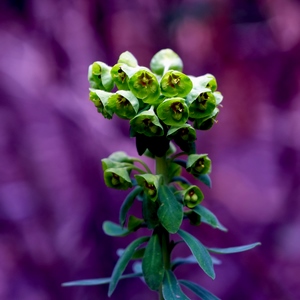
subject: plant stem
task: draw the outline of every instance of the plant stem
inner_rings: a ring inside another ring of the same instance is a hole
[[[163,226],[159,226],[161,227],[157,234],[159,234],[162,248],[163,257],[163,261],[165,270],[171,269],[170,268],[171,264],[170,259],[170,248],[169,233]],[[159,175],[159,174],[163,176],[164,180],[164,184],[169,184],[168,167],[165,155],[162,157],[156,157],[156,174]],[[162,283],[159,290],[159,300],[164,300],[164,298],[162,292]]]

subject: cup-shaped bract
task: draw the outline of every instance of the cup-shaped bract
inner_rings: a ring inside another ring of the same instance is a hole
[[[216,107],[212,113],[208,116],[203,118],[197,119],[195,119],[193,123],[193,127],[198,130],[209,130],[216,122],[217,124],[216,118],[219,112],[219,109]]]
[[[208,174],[211,172],[211,160],[209,159],[207,154],[192,154],[188,156],[188,158],[186,166],[186,170],[190,173],[197,177],[197,176],[201,175]]]
[[[207,88],[196,88],[188,95],[187,100],[187,101],[189,105],[189,117],[194,119],[203,118],[210,115],[214,110],[216,107],[216,100],[214,94]]]
[[[181,126],[173,126],[169,129],[167,133],[167,137],[177,139],[184,141],[192,142],[196,140],[196,132],[194,128],[189,124],[186,123]]]
[[[132,183],[129,174],[128,170],[125,168],[109,168],[104,171],[104,177],[105,183],[108,187],[116,189],[125,190],[126,190],[131,187],[132,187]]]
[[[150,200],[155,201],[157,200],[158,194],[158,190],[161,179],[162,178],[161,175],[145,174],[137,174],[139,175],[135,175],[138,185],[139,185],[144,188],[144,192]]]
[[[167,97],[184,97],[188,95],[192,89],[193,88],[193,84],[190,78],[186,75],[178,71],[171,70],[167,72],[166,72],[161,79],[160,84],[162,94]]]
[[[89,98],[94,104],[97,108],[98,112],[102,114],[105,118],[110,119],[112,118],[113,112],[108,109],[107,106],[107,101],[110,96],[114,94],[113,93],[107,92],[101,90],[97,90],[90,88]]]
[[[204,198],[204,196],[201,190],[195,185],[191,185],[190,187],[185,190],[182,191],[183,201],[185,205],[189,208],[193,208],[200,204]]]
[[[132,132],[136,132],[140,134],[142,134],[149,137],[157,136],[161,136],[164,134],[164,130],[161,124],[160,123],[158,118],[153,109],[148,109],[150,110],[143,111],[138,114],[132,119],[130,120],[130,124]]]
[[[215,77],[211,74],[206,74],[202,76],[200,76],[196,78],[195,79],[198,85],[202,87],[208,88],[213,92],[215,92],[217,89],[217,82]]]
[[[160,95],[160,89],[159,84],[156,77],[149,69],[142,67],[138,68],[134,68],[137,70],[131,77],[128,71],[127,73],[130,78],[128,84],[129,88],[134,95],[145,103],[152,104],[156,103]],[[126,70],[129,70],[129,67],[127,67]]]
[[[137,60],[131,52],[127,51],[126,51],[122,53],[121,53],[118,60],[118,63],[123,63],[131,67],[135,67],[139,65],[138,64]]]
[[[166,125],[173,126],[180,126],[184,124],[185,124],[189,117],[189,110],[187,105],[186,104],[184,99],[179,97],[175,97],[173,98],[169,98],[164,100],[157,108],[157,114],[160,120],[162,120]]]
[[[150,65],[151,70],[156,74],[161,76],[162,75],[168,70],[176,70],[181,72],[183,68],[183,64],[181,59],[173,50],[169,49],[163,49],[156,53],[151,60]]]
[[[114,87],[114,83],[110,71],[111,73],[111,67],[106,64],[102,62],[97,61],[95,62],[89,66],[88,71],[88,79],[91,88],[103,90],[107,91],[111,91]]]
[[[129,78],[128,77],[126,73],[124,72],[123,67],[127,66],[123,63],[118,63],[114,65],[111,70],[111,75],[114,82],[119,90],[129,90],[128,83]]]
[[[130,163],[132,164],[134,160],[133,158],[129,156],[123,151],[115,151],[117,152],[113,152],[108,158],[108,159],[118,162]]]
[[[124,162],[115,161],[115,160],[109,158],[105,158],[101,160],[103,172],[104,171],[108,170],[106,169],[115,168],[127,168],[129,172],[132,166],[132,163]]]
[[[108,98],[107,105],[108,108],[121,118],[124,119],[130,120],[131,119],[138,113],[139,109],[139,100],[129,91],[123,90],[119,90],[114,94],[110,97]]]

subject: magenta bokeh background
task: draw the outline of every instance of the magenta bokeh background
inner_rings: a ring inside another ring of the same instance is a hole
[[[101,227],[104,220],[118,221],[118,210],[126,193],[105,189],[100,160],[114,151],[123,150],[136,157],[135,141],[128,138],[128,123],[117,119],[108,121],[98,114],[88,98],[87,66],[93,61],[100,60],[113,65],[122,51],[130,50],[142,65],[148,65],[152,56],[162,48],[173,48],[184,60],[184,72],[193,75],[211,73],[216,75],[224,100],[218,123],[209,132],[198,132],[198,152],[209,153],[213,163],[213,190],[203,187],[206,196],[204,205],[214,211],[229,232],[223,233],[203,225],[199,228],[185,227],[196,235],[208,246],[229,247],[260,241],[263,245],[248,252],[218,257],[223,263],[215,268],[217,277],[213,282],[196,266],[183,266],[178,269],[178,277],[191,279],[207,288],[224,300],[300,300],[300,156],[300,2],[293,0],[236,1],[232,0],[186,1],[151,0],[103,1],[3,0],[0,4],[0,264],[0,300],[90,300],[107,299],[107,286],[62,288],[61,282],[88,278],[109,277],[117,257],[116,250],[127,245],[134,237],[115,239],[104,235]],[[111,299],[150,300],[156,298],[138,278],[120,282]],[[183,244],[175,250],[178,256],[189,255],[189,251]]]

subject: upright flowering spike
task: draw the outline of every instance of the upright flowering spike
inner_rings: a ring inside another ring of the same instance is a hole
[[[175,97],[176,98],[165,99],[157,108],[157,114],[161,121],[162,120],[166,125],[175,126],[180,126],[184,124],[185,124],[188,119],[189,115],[189,111],[184,99],[183,98]]]
[[[129,176],[128,172],[126,168],[109,168],[104,171],[104,178],[105,182],[108,187],[117,189],[126,190],[131,187],[132,187],[132,183]]]
[[[145,193],[150,200],[155,201],[157,200],[158,194],[158,190],[160,182],[162,178],[161,175],[145,174],[141,174],[143,175],[135,175],[135,177],[138,183],[141,187],[143,187]]]
[[[114,94],[100,90],[90,89],[89,99],[92,101],[97,108],[98,112],[102,114],[105,118],[110,119],[112,118],[113,112],[108,109],[107,108],[107,101],[110,96]]]
[[[193,208],[200,204],[204,198],[204,196],[202,192],[197,186],[193,185],[190,186],[190,187],[183,191],[182,190],[183,200],[184,204],[189,208]]]
[[[219,109],[217,108],[215,108],[213,112],[208,116],[203,118],[197,119],[194,120],[193,126],[195,129],[202,130],[209,130],[216,122],[217,124],[216,118],[219,112]]]
[[[152,108],[148,109],[150,110],[143,111],[141,112],[132,119],[131,118],[130,124],[132,131],[135,132],[142,134],[149,137],[158,136],[162,136],[164,133],[163,127],[160,123],[158,118],[154,112]]]
[[[102,62],[97,61],[90,65],[88,69],[88,80],[90,84],[90,87],[93,88],[107,91],[111,91],[114,87],[114,83],[110,73],[111,69],[112,68]]]
[[[183,64],[181,59],[173,50],[169,49],[163,49],[156,53],[151,60],[150,65],[151,70],[156,74],[161,76],[162,75],[168,70],[176,70],[181,72],[183,68]]]
[[[111,75],[114,82],[119,90],[129,90],[128,83],[129,78],[128,77],[126,73],[125,73],[123,69],[126,65],[122,63],[118,63],[114,65],[111,70]]]
[[[203,118],[210,115],[214,110],[216,107],[216,100],[213,93],[207,88],[197,88],[187,96],[187,101],[189,105],[189,114],[190,118],[196,119]]]
[[[109,98],[107,102],[107,107],[112,111],[121,118],[130,120],[132,118],[138,113],[139,109],[139,103],[138,99],[129,91],[122,90],[118,91]]]
[[[192,89],[193,85],[193,84],[190,78],[186,75],[178,71],[177,71],[172,70],[165,73],[162,78],[160,84],[162,94],[166,96],[167,97],[173,97],[177,96],[180,97],[184,97],[189,94]]]
[[[197,177],[197,176],[207,174],[211,172],[211,161],[208,157],[207,154],[192,154],[188,156],[188,158],[186,168],[187,171]]]
[[[136,68],[137,72],[136,70],[132,76],[128,73],[133,70],[130,70],[128,66],[125,70],[125,71],[130,78],[128,84],[129,87],[131,91],[137,98],[141,99],[145,103],[152,104],[156,103],[160,95],[160,89],[159,84],[156,77],[151,71],[146,68]]]

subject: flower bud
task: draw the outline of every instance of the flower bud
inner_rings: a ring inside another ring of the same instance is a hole
[[[156,74],[158,75],[162,75],[165,71],[166,70],[173,70],[182,71],[183,65],[181,58],[172,50],[170,49],[163,49],[156,53],[151,60],[150,65],[151,70]]]
[[[215,92],[217,88],[217,84],[216,79],[212,74],[205,74],[205,75],[197,77],[196,79],[197,85],[201,86],[202,87],[210,89],[213,92]]]
[[[119,91],[118,91],[109,98],[107,102],[107,107],[117,115],[121,118],[126,119],[130,119],[134,117],[137,113],[139,109],[139,103],[138,99],[129,91],[121,90]]]
[[[114,82],[119,90],[129,90],[128,83],[129,78],[128,77],[126,73],[124,72],[123,67],[127,65],[124,64],[122,63],[118,63],[114,65],[111,70],[111,75]]]
[[[111,91],[114,87],[114,83],[110,73],[111,71],[111,67],[102,62],[97,61],[90,65],[88,69],[88,79],[91,88],[103,90],[107,91]]]
[[[166,72],[162,78],[160,84],[162,94],[166,96],[167,97],[185,97],[191,90],[193,86],[193,84],[190,78],[186,75],[180,72],[171,70],[171,71]]]
[[[135,175],[135,177],[138,183],[144,189],[144,193],[148,196],[147,197],[153,201],[156,201],[158,196],[158,190],[161,179],[161,175],[145,174],[141,174],[143,175]]]
[[[110,96],[114,94],[100,90],[97,90],[90,88],[90,90],[89,99],[94,103],[95,107],[97,107],[98,112],[102,114],[105,118],[110,119],[112,118],[113,112],[108,109],[107,106],[107,101]]]
[[[211,169],[211,161],[208,157],[207,154],[192,154],[188,156],[188,158],[186,168],[187,171],[197,177],[197,176],[206,174],[210,173]]]
[[[145,103],[152,104],[156,103],[160,95],[160,88],[157,80],[155,75],[149,70],[148,69],[143,67],[141,68],[136,68],[137,70],[132,76],[128,73],[132,72],[128,66],[125,70],[130,78],[128,84],[129,87],[131,91],[137,98],[141,99]]]
[[[194,208],[196,206],[200,203],[201,203],[204,198],[204,196],[200,189],[197,186],[193,185],[187,189],[183,191],[182,190],[184,204],[188,207],[190,208]]]
[[[131,130],[138,133],[143,134],[149,137],[156,136],[162,136],[164,132],[163,129],[162,125],[160,123],[158,118],[154,112],[153,109],[148,109],[150,110],[140,112],[140,113],[133,118],[130,122]]]
[[[202,88],[200,89],[194,89],[194,90],[188,97],[187,101],[189,104],[189,114],[190,118],[196,119],[203,118],[210,115],[214,110],[216,107],[216,100],[213,93],[208,89],[206,88]]]
[[[217,123],[216,118],[219,112],[219,109],[217,108],[215,108],[211,115],[208,116],[203,118],[197,119],[194,120],[193,126],[195,129],[202,130],[209,130],[213,125],[213,124]]]
[[[132,187],[132,183],[128,172],[126,168],[109,168],[104,171],[104,177],[105,183],[108,187],[117,189],[126,190],[131,187]]]
[[[175,98],[165,99],[157,108],[157,114],[160,120],[162,120],[166,125],[175,126],[180,126],[186,123],[187,119],[188,121],[189,113],[188,108],[186,104],[184,99],[177,97],[179,98]]]

